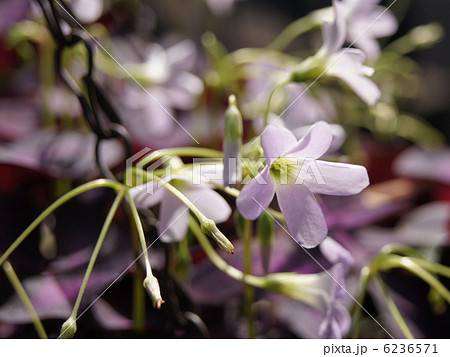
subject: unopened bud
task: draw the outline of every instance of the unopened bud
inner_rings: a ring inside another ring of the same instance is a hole
[[[155,308],[160,309],[162,304],[164,303],[164,300],[162,300],[160,292],[160,287],[157,279],[152,275],[151,276],[147,276],[144,280],[143,285],[150,297],[152,301]]]
[[[234,254],[234,246],[217,227],[214,221],[206,218],[201,224],[201,228],[203,232],[213,238],[219,247],[223,249],[229,253]]]
[[[224,154],[224,185],[234,185],[240,182],[242,178],[241,157],[241,153],[243,130],[243,123],[241,114],[237,107],[236,98],[234,95],[230,95],[229,100],[229,105],[225,115],[224,138],[223,150]]]
[[[261,249],[261,253],[263,269],[266,274],[269,270],[271,250],[274,238],[274,227],[273,218],[267,213],[264,211],[257,221],[257,235],[258,239]]]
[[[69,338],[73,338],[77,330],[76,319],[71,316],[63,323],[60,334],[60,338],[69,339]]]

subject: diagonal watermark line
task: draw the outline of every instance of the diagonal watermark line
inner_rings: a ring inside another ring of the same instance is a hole
[[[282,118],[283,114],[303,96],[321,77],[340,59],[347,51],[351,49],[354,44],[378,21],[398,0],[394,0],[382,13],[357,36],[355,40],[353,40],[349,46],[344,49],[341,53],[324,71],[320,73],[318,77],[314,79],[314,81],[307,86],[299,96],[295,98],[293,102],[279,115],[278,115],[276,119],[271,122],[272,125],[281,118]],[[260,135],[256,137],[252,144],[254,144],[264,133],[267,129],[267,125]]]
[[[118,276],[105,290],[78,315],[74,322],[63,331],[61,333],[57,338],[58,339],[74,324],[106,293],[133,265],[140,259],[151,246],[159,240],[164,233],[184,215],[189,209],[187,206],[171,223],[150,245],[146,249],[146,250],[141,252]],[[200,198],[198,197],[191,202],[194,203]]]
[[[271,213],[266,210],[254,197],[251,198],[272,218],[302,249],[325,273],[327,273],[336,284],[342,289],[343,289],[348,296],[378,325],[393,339],[395,339],[366,309],[338,282],[328,270],[324,268],[322,264],[298,242],[271,214]]]
[[[94,36],[90,34],[82,24],[76,19],[60,4],[58,0],[54,0],[56,4],[60,6],[69,17],[96,43],[118,66],[151,98],[177,125],[199,145],[199,142],[176,120],[173,115],[168,112],[148,90],[147,91],[140,82],[121,64],[114,58]]]

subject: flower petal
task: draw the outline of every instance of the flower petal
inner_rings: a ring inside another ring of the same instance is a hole
[[[323,121],[319,121],[310,127],[307,133],[298,141],[296,145],[289,150],[288,154],[301,158],[312,158],[316,159],[326,153],[330,146],[333,138],[331,129],[330,125]]]
[[[319,248],[321,252],[324,256],[330,263],[335,264],[341,263],[345,269],[351,267],[354,263],[354,259],[350,252],[341,245],[335,240],[329,237],[327,237],[321,244]]]
[[[305,185],[293,184],[295,185],[281,185],[277,187],[277,197],[278,203],[285,218],[291,235],[298,242],[303,246],[307,248],[313,248],[324,240],[327,234],[327,228],[324,216],[320,207],[314,196]]]
[[[166,192],[162,201],[160,209],[160,220],[158,228],[158,232],[160,236],[161,241],[166,242],[176,242],[182,240],[186,234],[188,225],[189,210],[176,196],[168,192]]]
[[[373,73],[373,69],[363,65],[363,63],[365,56],[363,52],[357,49],[346,49],[337,53],[330,58],[330,64],[327,73],[336,77],[343,81],[364,101],[369,105],[374,105],[379,99],[381,95],[381,91],[376,84],[364,76],[371,76]]]
[[[360,192],[369,185],[369,180],[366,168],[362,166],[342,163],[338,163],[316,160],[314,160],[315,170],[313,170],[313,176],[309,179],[307,178],[304,180],[305,184],[312,192],[330,195],[343,196],[356,194]],[[309,174],[310,169],[305,172]]]
[[[187,187],[182,190],[183,194],[192,201],[197,208],[207,217],[211,219],[217,223],[221,223],[226,221],[230,217],[231,213],[231,209],[229,205],[225,199],[219,194],[204,184],[198,185],[191,185]]]
[[[278,126],[272,125],[268,125],[262,134],[262,144],[268,165],[269,167],[273,160],[291,149],[296,143],[296,139],[293,133],[289,130],[285,128]]]
[[[133,187],[129,191],[129,192],[134,201],[137,208],[139,209],[151,207],[156,205],[161,202],[167,189],[157,184],[155,181],[149,181],[147,183]]]
[[[260,216],[269,205],[274,197],[275,191],[275,187],[271,180],[269,168],[267,165],[263,171],[243,187],[236,202],[239,210],[245,219],[253,220]]]
[[[335,19],[333,23],[324,23],[322,27],[322,34],[324,42],[320,51],[321,52],[328,55],[337,52],[343,45],[345,40],[346,32],[346,24],[344,15],[343,10],[343,4],[339,1],[333,0],[333,6],[335,14]]]

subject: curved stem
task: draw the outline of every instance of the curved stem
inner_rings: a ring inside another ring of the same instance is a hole
[[[402,315],[394,301],[390,295],[386,286],[383,281],[378,274],[374,277],[385,299],[388,308],[392,316],[401,330],[404,335],[406,339],[415,339],[411,332],[409,328],[404,320]]]
[[[357,339],[359,334],[359,329],[362,311],[362,305],[364,304],[364,300],[367,292],[367,286],[369,281],[371,277],[371,271],[370,267],[366,266],[362,268],[360,275],[360,287],[357,299],[358,304],[355,305],[355,309],[352,316],[353,326],[352,338]]]
[[[230,265],[219,256],[210,243],[208,239],[201,229],[199,225],[194,218],[190,214],[189,219],[189,226],[192,232],[195,236],[210,260],[218,269],[225,273],[232,278],[236,280],[242,281],[248,284],[253,286],[262,288],[264,285],[263,279],[259,277],[247,274],[246,274]]]
[[[78,294],[71,316],[76,319],[78,312],[79,307],[87,285],[89,279],[92,272],[93,268],[110,226],[114,217],[125,194],[125,189],[122,189],[118,194],[115,199],[110,209],[102,227],[100,234],[90,259],[80,288]]]
[[[271,103],[273,99],[273,97],[276,91],[286,85],[290,82],[290,79],[283,81],[278,84],[274,87],[270,93],[265,111],[264,116],[264,126],[265,128],[268,124],[268,118],[270,111]]]
[[[246,283],[244,290],[244,309],[245,315],[247,319],[248,333],[248,338],[255,338],[254,320],[254,316],[252,306],[255,297],[255,293],[254,288],[250,285]],[[243,236],[244,271],[244,273],[249,275],[252,274],[252,252],[251,248],[252,228],[252,222],[248,220],[245,220]]]
[[[158,160],[166,155],[171,156],[181,156],[185,157],[187,156],[191,157],[214,158],[223,158],[223,153],[217,150],[206,148],[184,147],[178,147],[176,148],[171,148],[159,150],[153,152],[146,156],[141,160],[139,162],[139,167],[143,167],[154,161]]]
[[[133,199],[127,191],[127,200],[137,233],[141,246],[142,252],[143,252],[146,269],[147,276],[153,276],[152,270],[149,257],[147,245],[144,232],[140,218],[135,204]]]
[[[267,47],[269,49],[278,51],[282,51],[288,47],[290,43],[294,40],[299,36],[304,33],[314,29],[320,26],[320,22],[311,14],[311,15],[299,19],[293,22],[284,29]]]
[[[25,230],[10,246],[0,258],[0,264],[1,266],[15,250],[44,219],[54,211],[62,205],[73,198],[85,192],[95,188],[103,187],[107,187],[112,188],[118,191],[122,189],[123,185],[117,182],[111,180],[103,179],[98,179],[100,180],[95,180],[82,185],[72,190],[64,195],[53,203],[36,218]]]
[[[40,319],[35,310],[30,299],[12,266],[7,260],[2,266],[5,273],[8,279],[22,302],[22,303],[29,313],[32,320],[35,328],[40,338],[47,339],[48,337]]]

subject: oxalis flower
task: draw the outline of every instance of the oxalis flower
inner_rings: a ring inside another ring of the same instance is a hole
[[[345,14],[348,28],[346,37],[348,41],[364,51],[369,58],[374,59],[378,57],[380,53],[380,46],[377,39],[392,35],[396,32],[398,25],[397,20],[391,11],[382,6],[379,6],[380,0],[343,0]]]
[[[313,125],[303,138],[297,142],[295,136],[285,128],[269,125],[262,135],[262,142],[267,164],[262,171],[243,188],[237,200],[237,207],[246,219],[254,220],[261,215],[271,202],[275,194],[291,235],[304,247],[311,248],[323,241],[327,233],[327,228],[324,216],[318,203],[313,194],[318,193],[329,195],[350,195],[358,193],[369,185],[369,181],[367,171],[363,166],[328,162],[317,160],[329,149],[332,139],[331,127],[326,123],[322,121]]]
[[[324,42],[322,46],[316,54],[303,62],[291,75],[292,82],[300,82],[316,78],[324,72],[324,75],[338,78],[344,82],[365,102],[369,105],[373,105],[379,100],[381,93],[377,85],[367,77],[371,77],[374,72],[373,68],[368,67],[363,64],[366,58],[365,53],[359,49],[347,48],[343,48],[347,33],[347,29],[344,4],[339,1],[335,0],[333,6],[335,13],[335,18],[333,22],[325,22],[322,27],[322,34]]]

